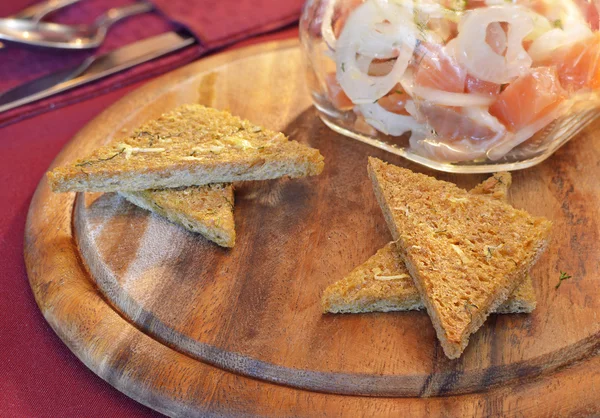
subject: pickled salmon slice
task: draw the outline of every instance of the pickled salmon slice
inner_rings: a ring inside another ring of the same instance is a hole
[[[563,87],[570,91],[574,91],[587,87],[594,89],[600,88],[600,34],[597,34],[585,40],[576,43],[570,46],[559,49],[553,53],[551,60],[557,69],[560,81]]]
[[[407,101],[411,99],[411,98],[403,89],[400,84],[397,84],[390,93],[383,97],[378,100],[378,104],[388,111],[396,114],[409,115],[405,108]]]
[[[462,93],[465,87],[466,70],[460,66],[454,58],[448,54],[444,48],[438,45],[422,43],[419,48],[418,55],[415,61],[415,76],[414,80],[415,84],[425,87],[449,92]]]
[[[472,93],[486,95],[495,96],[499,94],[501,86],[498,84],[482,80],[479,79],[467,73],[466,80],[466,86],[465,91],[468,93]]]
[[[593,31],[598,31],[600,24],[600,15],[597,7],[595,2],[587,0],[576,0],[574,1],[581,11],[582,15]]]
[[[497,135],[498,131],[493,129],[481,121],[477,120],[471,115],[467,114],[465,109],[448,107],[424,103],[419,106],[419,114],[428,125],[434,130],[436,136],[439,136],[442,140],[451,142],[466,139],[471,140],[475,142],[492,139]],[[504,128],[502,126],[498,126],[499,130]]]
[[[348,110],[353,107],[353,103],[343,90],[336,77],[336,73],[330,73],[326,75],[325,80],[328,96],[330,100],[334,107],[340,110]]]
[[[514,132],[525,126],[534,122],[556,108],[565,99],[565,93],[559,81],[556,69],[551,67],[538,67],[532,69],[526,74],[521,76],[507,86],[490,108],[490,114],[494,116],[510,130]]]
[[[486,7],[486,4],[484,0],[466,0],[465,3],[465,7],[464,7],[466,10],[470,10],[483,7]]]
[[[418,85],[448,92],[484,94],[494,96],[500,92],[500,85],[493,83],[481,80],[467,73],[450,54],[438,46],[426,45],[416,60],[417,62],[414,82]],[[500,45],[502,41],[493,41],[495,45]],[[491,33],[488,30],[488,39]],[[502,49],[501,45],[495,48]]]

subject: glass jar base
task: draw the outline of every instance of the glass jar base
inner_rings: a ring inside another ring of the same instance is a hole
[[[527,168],[539,164],[548,158],[558,149],[598,117],[598,111],[584,113],[577,118],[577,123],[566,130],[564,123],[554,130],[561,130],[561,136],[556,138],[538,155],[517,161],[492,161],[449,163],[436,161],[415,153],[407,147],[393,145],[381,140],[341,126],[326,112],[324,112],[316,106],[322,121],[331,129],[340,134],[402,157],[414,162],[435,170],[452,173],[468,174],[485,173],[492,173],[502,171],[513,171]]]

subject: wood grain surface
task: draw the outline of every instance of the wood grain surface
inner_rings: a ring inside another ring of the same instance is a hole
[[[539,306],[532,315],[493,315],[474,337],[462,358],[451,362],[444,357],[426,312],[349,315],[321,315],[319,298],[325,286],[339,279],[391,239],[366,174],[366,159],[370,155],[471,188],[487,176],[434,173],[331,131],[320,122],[304,86],[303,70],[296,41],[261,45],[203,60],[156,80],[111,107],[87,126],[62,152],[53,165],[73,159],[182,103],[197,102],[225,109],[320,149],[326,160],[325,173],[315,178],[238,184],[235,211],[238,243],[228,251],[130,204],[114,194],[51,194],[43,179],[32,202],[26,232],[25,256],[32,288],[42,312],[60,337],[88,367],[131,397],[169,415],[188,416],[225,415],[397,415],[402,411],[414,417],[441,413],[452,415],[592,415],[600,412],[600,361],[595,352],[599,344],[600,322],[596,317],[600,303],[598,228],[600,145],[593,134],[600,126],[595,123],[540,166],[514,173],[510,201],[516,206],[554,221],[551,247],[532,271]],[[561,269],[574,277],[555,289]]]

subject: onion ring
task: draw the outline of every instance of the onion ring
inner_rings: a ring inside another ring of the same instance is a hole
[[[507,5],[476,9],[469,12],[461,23],[460,30],[457,40],[458,59],[467,69],[470,74],[482,80],[499,84],[508,83],[517,77],[524,70],[531,66],[532,60],[522,46],[522,40],[533,28],[533,20],[526,10],[518,6]],[[497,22],[504,22],[509,23],[507,42],[507,48],[505,56],[497,54],[486,42],[482,42],[486,37],[488,25]]]

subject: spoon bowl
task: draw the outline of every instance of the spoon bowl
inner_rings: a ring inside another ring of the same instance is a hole
[[[42,22],[38,23],[29,20],[7,19],[2,19],[0,22],[0,39],[13,42],[24,43],[32,45],[50,47],[74,49],[95,47],[98,43],[96,32],[92,26],[80,25],[66,25]]]

